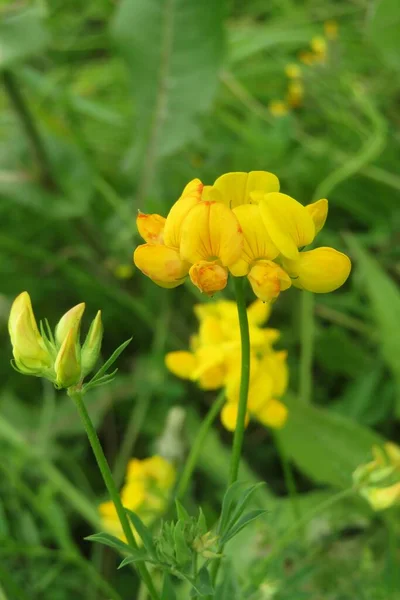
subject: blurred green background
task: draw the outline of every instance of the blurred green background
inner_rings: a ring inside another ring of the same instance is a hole
[[[293,519],[278,446],[292,463],[300,514],[349,487],[355,466],[369,460],[372,443],[400,439],[400,198],[399,194],[400,8],[397,0],[322,1],[114,0],[22,1],[0,4],[0,294],[1,391],[0,401],[0,598],[11,600],[136,598],[134,575],[127,570],[115,574],[115,556],[81,540],[97,528],[96,507],[105,494],[90,451],[71,402],[38,379],[18,376],[11,368],[7,321],[11,301],[20,291],[29,290],[38,319],[46,316],[53,326],[69,307],[85,300],[90,317],[101,307],[105,325],[104,356],[131,335],[134,339],[119,361],[120,373],[114,384],[91,394],[88,403],[110,462],[116,462],[119,479],[128,456],[146,457],[157,450],[170,407],[179,404],[187,409],[186,422],[176,441],[178,454],[193,436],[213,397],[169,376],[164,366],[165,351],[185,348],[196,325],[192,308],[200,298],[189,285],[170,291],[158,288],[133,268],[131,256],[138,239],[135,223],[136,211],[166,213],[187,182],[196,176],[208,184],[225,171],[270,170],[278,175],[283,190],[303,203],[328,196],[331,214],[317,241],[351,254],[354,271],[345,286],[333,294],[313,297],[294,289],[284,293],[274,307],[270,324],[282,331],[280,347],[288,349],[290,370],[289,421],[278,439],[255,423],[246,432],[244,478],[267,481],[263,502],[272,515],[230,548],[239,581],[245,575],[255,582],[251,597],[243,592],[231,598],[289,600],[386,600],[400,598],[398,509],[375,515],[363,500],[347,500],[320,514],[298,537],[279,550],[279,540]],[[227,476],[231,436],[217,423],[204,448],[191,492],[191,505],[201,504],[212,523],[217,514]],[[315,37],[324,35],[324,22],[334,19],[338,25],[338,38],[329,42],[326,63],[302,68],[305,94],[301,106],[281,117],[272,116],[268,103],[284,98],[288,82],[284,70]]]

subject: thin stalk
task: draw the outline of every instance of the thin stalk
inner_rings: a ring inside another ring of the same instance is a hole
[[[243,443],[244,437],[246,415],[250,375],[250,341],[248,320],[244,292],[245,278],[233,277],[234,283],[240,329],[241,341],[241,375],[239,401],[237,419],[232,448],[229,485],[231,485],[237,480]]]
[[[176,491],[176,498],[181,499],[185,496],[194,470],[196,467],[198,459],[203,447],[204,442],[211,426],[220,410],[221,410],[225,400],[225,390],[222,390],[216,399],[212,404],[198,431],[187,458],[178,483]]]
[[[95,429],[93,425],[84,403],[82,393],[78,390],[69,389],[68,393],[75,403],[86,430],[87,435],[97,462],[100,471],[110,496],[114,504],[120,523],[129,545],[134,548],[138,548],[127,516],[121,500],[120,496],[113,479],[112,474]],[[138,563],[137,570],[141,578],[147,586],[152,600],[159,600],[158,594],[155,588],[151,577],[146,565]]]
[[[52,168],[44,145],[38,130],[33,116],[20,90],[14,74],[10,70],[5,70],[2,74],[3,83],[7,94],[19,118],[26,135],[29,140],[32,150],[40,170],[40,174],[42,182],[47,188],[58,189],[52,174]]]
[[[298,493],[291,465],[281,441],[278,435],[274,435],[275,443],[277,448],[283,471],[285,484],[287,491],[289,495],[290,502],[295,523],[301,520],[301,513],[299,504],[298,499]]]

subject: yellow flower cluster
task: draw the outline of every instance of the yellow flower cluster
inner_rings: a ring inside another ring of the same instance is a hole
[[[145,524],[149,525],[166,511],[170,494],[176,479],[176,471],[174,466],[164,458],[156,455],[143,460],[133,459],[128,463],[125,482],[121,492],[121,499],[124,507],[136,513]],[[98,507],[103,526],[108,532],[126,542],[124,534],[113,502],[109,501],[102,504]],[[136,540],[140,545],[141,541],[136,531],[133,532]]]
[[[394,505],[400,505],[400,447],[391,442],[386,442],[383,447],[373,446],[372,451],[374,460],[366,464],[360,465],[353,474],[353,480],[362,495],[369,503],[375,511],[379,511],[384,510]]]
[[[226,395],[226,403],[221,414],[222,422],[228,430],[233,431],[236,426],[237,413],[239,398],[241,353],[240,344],[240,331],[236,303],[229,301],[220,301],[195,306],[194,310],[199,322],[199,331],[190,340],[191,351],[181,351],[171,352],[166,355],[166,366],[176,376],[194,381],[204,390],[214,390],[225,387]],[[287,351],[275,351],[271,345],[279,338],[279,331],[262,327],[270,315],[270,305],[257,300],[247,308],[249,324],[251,354],[251,366],[247,421],[251,417],[270,427],[278,428],[284,425],[287,415],[287,409],[279,399],[286,391],[288,376],[286,361]]]
[[[137,247],[134,253],[134,262],[143,273],[162,287],[173,288],[183,283],[187,275],[201,292],[211,295],[225,288],[229,272],[236,277],[247,276],[255,295],[265,302],[273,301],[292,284],[296,287],[318,293],[332,292],[345,282],[350,272],[351,264],[347,256],[331,248],[323,247],[303,252],[303,248],[312,242],[325,223],[328,210],[328,200],[322,199],[305,207],[289,196],[279,192],[280,186],[278,178],[270,172],[254,171],[249,173],[241,172],[227,173],[218,178],[212,186],[204,186],[197,178],[189,183],[171,209],[166,219],[157,214],[147,215],[140,212],[137,219],[138,230],[146,243]]]
[[[285,100],[274,100],[269,103],[269,111],[273,116],[280,117],[289,113],[291,109],[295,109],[302,105],[304,94],[303,71],[300,65],[296,63],[288,63],[285,68],[285,73],[288,79],[286,95]],[[324,36],[316,36],[311,39],[310,44],[310,49],[299,52],[299,59],[305,66],[313,66],[326,63],[328,53],[328,42],[337,39],[338,33],[338,25],[336,21],[331,20],[324,23]]]

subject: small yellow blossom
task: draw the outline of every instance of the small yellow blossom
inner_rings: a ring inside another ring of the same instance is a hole
[[[124,486],[121,491],[121,499],[124,507],[135,512],[146,525],[150,525],[154,520],[165,512],[168,506],[169,497],[176,480],[176,471],[174,466],[164,458],[156,455],[143,460],[133,459],[128,464]],[[99,505],[99,513],[105,529],[112,534],[126,542],[114,504],[110,501]],[[140,544],[141,540],[134,529],[135,540]]]
[[[285,68],[285,72],[286,76],[290,79],[298,79],[302,77],[302,73],[301,68],[298,64],[294,63],[288,63]]]
[[[311,39],[310,45],[314,54],[315,61],[321,63],[325,62],[327,55],[327,44],[325,38],[321,36],[316,36]]]
[[[384,510],[394,505],[400,505],[400,447],[391,442],[386,442],[383,447],[375,446],[372,447],[373,460],[369,463],[361,465],[354,471],[353,476],[354,483],[360,493],[369,503],[375,511],[379,511]]]
[[[289,82],[287,90],[287,102],[290,107],[294,108],[298,108],[302,103],[304,96],[304,87],[302,82],[297,80]]]
[[[281,117],[286,116],[289,112],[289,107],[287,103],[285,101],[281,100],[272,100],[268,105],[268,109],[272,116],[277,117]]]
[[[198,333],[191,338],[191,352],[185,351],[169,352],[165,359],[167,368],[178,377],[195,381],[203,389],[218,389],[225,386],[227,401],[221,413],[221,419],[225,427],[231,431],[235,429],[239,397],[241,348],[240,333],[236,304],[230,301],[222,301],[195,306],[195,313],[200,322]],[[286,362],[286,351],[274,351],[272,345],[280,337],[277,330],[262,327],[270,313],[270,306],[257,300],[247,308],[248,315],[251,352],[251,374],[247,420],[251,418],[256,419],[265,425],[277,428],[282,427],[286,421],[287,409],[278,399],[286,392],[288,376]]]
[[[333,20],[327,20],[324,24],[324,32],[327,39],[332,41],[337,39],[339,27],[337,21]]]

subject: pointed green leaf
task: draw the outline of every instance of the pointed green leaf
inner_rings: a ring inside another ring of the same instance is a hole
[[[266,484],[264,482],[260,482],[252,485],[242,492],[242,493],[237,500],[237,503],[228,522],[227,529],[229,529],[236,523],[243,513],[247,505],[255,491]]]
[[[178,519],[183,521],[186,522],[190,520],[190,517],[188,513],[178,499],[175,499],[175,503],[177,512]]]
[[[138,534],[142,540],[144,546],[152,558],[157,558],[156,550],[151,532],[145,525],[138,515],[129,509],[125,509],[125,510],[129,517]]]
[[[232,528],[229,529],[226,533],[221,539],[221,543],[224,544],[226,543],[236,535],[245,527],[258,518],[262,515],[268,512],[267,510],[263,509],[256,509],[251,511],[250,511],[241,517]]]
[[[108,370],[114,363],[129,344],[132,340],[132,337],[119,346],[113,353],[109,359],[105,362],[99,370],[94,376],[88,383],[88,385],[94,383],[106,374]]]
[[[229,520],[233,504],[234,504],[235,498],[239,490],[243,487],[244,483],[245,482],[237,481],[227,489],[223,499],[220,518],[218,528],[218,534],[220,535],[225,530]]]
[[[120,552],[127,553],[131,553],[132,550],[129,545],[126,544],[114,536],[105,532],[99,532],[99,533],[88,536],[84,538],[86,540],[100,543],[107,546],[114,548]]]
[[[136,550],[132,549],[129,556],[125,557],[120,564],[119,563],[118,569],[120,569],[129,564],[144,561],[149,561],[149,556],[147,552],[144,548],[141,548]]]
[[[203,512],[201,506],[199,509],[199,514],[197,522],[197,534],[201,536],[202,535],[204,535],[207,531],[207,525],[204,513]]]
[[[186,565],[191,562],[192,552],[189,547],[185,539],[184,530],[184,525],[183,521],[179,521],[175,524],[174,533],[174,545],[176,560],[178,564],[182,567]]]

